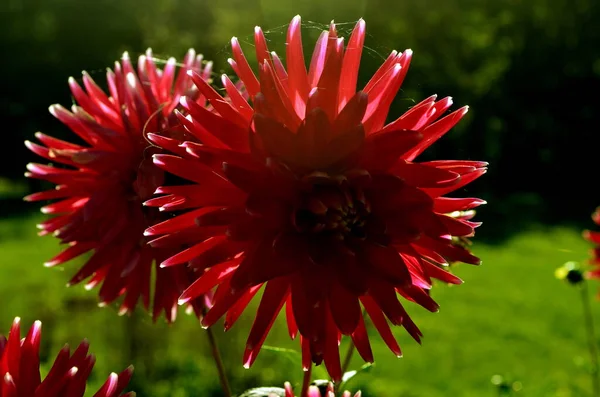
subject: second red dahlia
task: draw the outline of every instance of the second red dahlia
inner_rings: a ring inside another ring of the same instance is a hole
[[[177,298],[193,279],[193,274],[183,267],[168,269],[157,268],[153,292],[151,288],[153,266],[177,252],[159,245],[148,245],[143,233],[147,227],[167,218],[156,209],[142,206],[164,180],[164,172],[153,164],[152,155],[161,152],[146,139],[146,133],[151,132],[174,139],[183,139],[186,133],[179,125],[173,112],[183,94],[203,107],[207,101],[200,96],[186,72],[193,70],[208,79],[211,69],[210,65],[202,66],[202,58],[191,49],[184,59],[182,68],[178,73],[175,58],[169,59],[161,70],[150,51],[139,57],[136,71],[127,54],[107,73],[108,95],[84,71],[82,87],[72,78],[68,81],[76,104],[70,111],[59,105],[50,106],[50,112],[78,136],[80,143],[71,143],[40,133],[35,134],[41,144],[26,142],[27,147],[53,165],[32,163],[28,165],[27,177],[40,179],[56,185],[53,189],[26,196],[27,201],[57,200],[42,207],[42,212],[53,216],[39,225],[42,234],[54,234],[66,247],[62,252],[47,262],[47,266],[59,265],[90,252],[91,256],[72,278],[70,285],[88,279],[88,288],[101,284],[99,295],[102,304],[110,303],[122,296],[121,313],[131,312],[140,298],[147,309],[153,296],[152,315],[156,319],[163,311],[168,321],[174,321],[177,310]],[[200,316],[204,303],[201,298],[190,302]]]

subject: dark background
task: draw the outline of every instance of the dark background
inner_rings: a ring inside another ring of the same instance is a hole
[[[369,49],[363,57],[361,76],[364,83],[392,49],[412,48],[415,52],[410,71],[390,114],[395,118],[416,102],[433,93],[453,96],[456,106],[471,105],[467,118],[421,158],[489,160],[490,172],[470,188],[468,194],[483,196],[490,204],[481,210],[478,219],[494,223],[494,227],[481,229],[480,238],[504,237],[531,224],[589,223],[588,214],[600,203],[596,191],[599,143],[600,33],[600,3],[595,0],[452,0],[324,2],[296,1],[293,7],[285,1],[228,0],[211,3],[204,0],[147,0],[143,2],[108,0],[4,0],[0,5],[0,41],[2,88],[0,99],[0,115],[3,125],[0,177],[4,179],[4,197],[12,196],[13,200],[4,202],[2,213],[7,215],[22,207],[14,191],[31,190],[37,187],[23,184],[24,164],[35,159],[21,143],[38,131],[72,139],[71,133],[48,113],[47,106],[54,103],[71,104],[67,76],[79,78],[81,70],[87,70],[101,84],[105,69],[127,49],[134,58],[151,45],[158,58],[182,57],[188,47],[194,47],[215,62],[215,72],[230,72],[226,60],[229,55],[229,39],[233,34],[251,43],[253,25],[262,25],[277,50],[285,39],[285,25],[297,12],[303,16],[305,41],[311,40],[333,18],[347,35],[359,16],[366,18]],[[13,189],[9,181],[17,182],[21,190]],[[246,53],[253,52],[248,44]]]

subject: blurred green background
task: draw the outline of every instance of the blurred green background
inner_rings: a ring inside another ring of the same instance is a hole
[[[459,287],[438,286],[433,292],[443,308],[437,315],[410,310],[426,336],[421,347],[398,331],[406,355],[399,361],[373,337],[377,365],[347,385],[369,396],[498,396],[498,391],[489,380],[499,374],[515,385],[510,393],[526,396],[591,396],[591,392],[578,292],[554,279],[553,269],[568,260],[585,260],[589,246],[580,237],[581,228],[592,226],[588,216],[600,202],[596,194],[600,115],[600,3],[596,0],[360,0],[356,1],[276,0],[121,0],[3,0],[0,4],[1,93],[0,114],[4,123],[2,141],[5,153],[0,159],[0,330],[6,332],[14,316],[21,315],[25,325],[38,318],[44,322],[44,360],[54,356],[65,340],[73,344],[88,336],[99,359],[92,383],[99,385],[111,370],[117,371],[132,363],[137,367],[132,387],[142,396],[221,396],[202,330],[194,319],[183,314],[175,325],[153,324],[142,312],[130,317],[117,317],[115,307],[97,309],[95,293],[63,286],[78,266],[73,262],[61,269],[45,270],[41,264],[59,250],[55,240],[36,237],[37,206],[22,203],[21,196],[40,187],[22,177],[27,162],[36,160],[21,143],[38,131],[68,139],[72,135],[46,111],[51,103],[71,104],[67,78],[87,70],[97,82],[103,80],[104,71],[126,50],[135,57],[151,46],[157,58],[181,57],[190,46],[214,61],[216,74],[230,73],[227,63],[230,36],[239,36],[249,55],[254,25],[262,25],[272,48],[283,54],[286,24],[296,13],[303,16],[305,42],[309,45],[332,18],[346,37],[359,17],[365,17],[368,34],[360,79],[364,83],[392,49],[412,48],[415,53],[411,68],[390,115],[395,116],[432,93],[453,96],[456,107],[468,104],[472,108],[463,122],[426,153],[422,159],[473,159],[490,161],[490,172],[466,190],[465,195],[483,197],[490,203],[477,214],[484,223],[473,250],[484,260],[481,269],[462,265],[456,271],[466,282]],[[251,370],[241,368],[241,353],[252,314],[250,309],[244,322],[225,335],[216,327],[236,393],[257,385],[281,385],[284,381],[301,382],[298,355],[265,350]],[[288,341],[284,329],[276,326],[266,344],[296,349],[296,342]],[[594,302],[594,312],[600,315],[600,302]]]

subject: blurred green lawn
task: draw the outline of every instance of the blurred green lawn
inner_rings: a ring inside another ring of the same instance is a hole
[[[397,332],[405,357],[398,359],[380,342],[375,332],[371,332],[376,364],[368,372],[350,380],[348,389],[363,389],[363,396],[440,397],[456,396],[479,397],[503,395],[491,383],[492,376],[499,375],[520,386],[510,395],[534,397],[591,395],[586,339],[583,332],[579,292],[554,278],[554,269],[569,260],[583,260],[587,255],[588,246],[577,231],[556,228],[525,232],[498,246],[474,244],[474,250],[483,260],[483,266],[459,265],[455,272],[466,281],[461,287],[436,285],[432,293],[441,305],[440,313],[432,314],[407,303],[407,308],[425,335],[422,347],[415,343],[399,328]],[[46,269],[41,264],[59,251],[52,237],[37,238],[35,224],[42,219],[38,214],[26,217],[0,220],[0,331],[7,332],[14,316],[21,316],[23,325],[28,327],[36,318],[43,321],[42,357],[46,362],[54,357],[65,342],[74,345],[86,336],[98,359],[89,390],[95,390],[111,371],[119,371],[132,362],[136,368],[132,388],[138,391],[138,397],[220,396],[218,378],[211,361],[203,331],[195,319],[182,313],[175,325],[167,326],[163,321],[153,324],[147,315],[140,312],[131,317],[118,317],[115,307],[97,308],[95,293],[80,287],[64,288],[78,264],[69,262],[64,268]],[[298,354],[263,350],[254,367],[248,371],[242,368],[241,355],[253,313],[251,308],[232,331],[223,334],[219,326],[215,327],[234,390],[238,394],[247,388],[260,385],[281,385],[285,379],[297,385],[302,377]],[[289,341],[281,320],[267,340],[266,345],[297,349],[297,342]],[[600,302],[595,300],[593,306],[596,317],[600,312]],[[356,369],[363,363],[355,356],[351,366]],[[325,377],[321,368],[314,370],[316,376]]]

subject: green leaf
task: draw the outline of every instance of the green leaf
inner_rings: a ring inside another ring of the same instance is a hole
[[[300,360],[301,362],[301,353],[293,349],[283,348],[273,346],[263,345],[262,350],[265,350],[274,352],[287,358],[296,365]]]
[[[269,397],[274,396],[285,397],[285,389],[278,387],[259,387],[257,388],[253,388],[245,391],[238,397]]]
[[[361,373],[368,372],[374,365],[374,363],[366,363],[363,365],[357,370],[348,371],[343,374],[339,389],[342,390],[346,383],[357,375]]]

